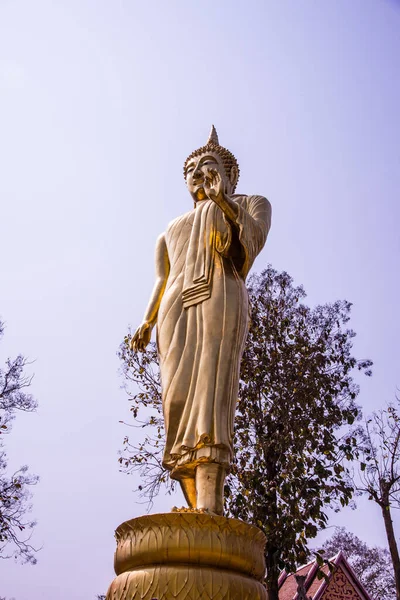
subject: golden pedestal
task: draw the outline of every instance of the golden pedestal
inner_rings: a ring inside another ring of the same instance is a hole
[[[173,512],[173,513],[142,516],[123,523],[116,530],[117,548],[115,554],[115,571],[117,575],[107,592],[107,600],[267,600],[266,589],[261,583],[265,573],[264,554],[265,536],[260,530],[239,520],[195,512]]]

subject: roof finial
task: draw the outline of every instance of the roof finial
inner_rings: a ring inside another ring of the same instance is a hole
[[[207,143],[212,143],[216,145],[219,145],[218,134],[213,124],[212,126]]]

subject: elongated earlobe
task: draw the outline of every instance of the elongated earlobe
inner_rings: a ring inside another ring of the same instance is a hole
[[[236,166],[232,166],[231,169],[230,174],[230,178],[229,176],[230,181],[233,191],[235,190],[238,179],[239,173],[238,169]]]

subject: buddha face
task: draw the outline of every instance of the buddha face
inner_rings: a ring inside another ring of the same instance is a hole
[[[204,189],[205,178],[210,176],[210,170],[218,171],[221,177],[224,191],[228,194],[232,194],[232,184],[229,177],[227,175],[222,161],[217,153],[208,151],[192,158],[191,158],[186,167],[186,181],[188,189],[195,201],[195,202],[207,199],[207,195]]]

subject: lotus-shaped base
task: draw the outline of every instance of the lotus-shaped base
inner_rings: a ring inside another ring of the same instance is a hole
[[[151,515],[133,519],[122,524],[116,530],[117,547],[115,555],[115,569],[117,576],[108,591],[106,600],[267,600],[266,588],[261,583],[265,573],[264,552],[265,536],[259,529],[238,520],[203,513],[179,512]]]

